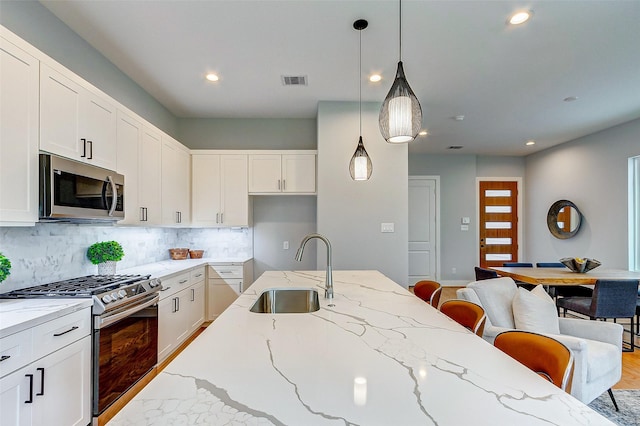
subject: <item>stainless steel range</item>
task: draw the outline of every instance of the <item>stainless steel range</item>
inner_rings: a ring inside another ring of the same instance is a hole
[[[93,417],[97,417],[157,364],[158,308],[159,292],[162,288],[160,280],[141,275],[114,275],[110,276],[92,275],[12,291],[1,295],[2,298],[93,298],[93,331],[92,335],[93,395]]]

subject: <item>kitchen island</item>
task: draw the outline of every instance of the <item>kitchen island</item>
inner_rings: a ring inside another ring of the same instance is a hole
[[[377,271],[333,271],[335,297],[331,306],[323,297],[324,272],[307,272],[267,272],[117,414],[108,425],[183,424],[322,425],[326,424],[391,425],[498,425],[590,425],[613,424],[577,400],[538,376],[428,305]],[[317,288],[320,295],[320,311],[300,314],[266,314],[249,312],[250,307],[265,288]]]

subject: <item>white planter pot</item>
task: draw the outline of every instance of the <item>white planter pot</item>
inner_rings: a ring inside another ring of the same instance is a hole
[[[96,266],[98,266],[98,274],[101,275],[115,275],[116,271],[116,266],[117,262],[115,261],[105,261],[107,262],[100,263]]]

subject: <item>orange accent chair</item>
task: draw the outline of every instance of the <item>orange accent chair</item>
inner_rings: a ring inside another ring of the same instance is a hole
[[[437,309],[438,307],[442,288],[440,283],[433,281],[427,280],[423,280],[416,283],[414,287],[414,292],[416,296],[428,303],[432,306]]]
[[[483,308],[475,303],[459,299],[452,299],[444,302],[440,307],[441,312],[482,338],[486,317],[486,316]]]
[[[563,344],[557,340],[544,335],[525,331],[514,330],[500,333],[495,337],[494,346],[501,350],[530,369],[568,393],[570,393],[573,373],[574,361],[571,351]]]

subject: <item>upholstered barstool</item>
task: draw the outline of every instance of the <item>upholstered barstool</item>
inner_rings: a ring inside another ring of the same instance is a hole
[[[482,338],[484,326],[486,320],[486,316],[483,308],[476,304],[465,300],[457,299],[446,301],[439,307],[441,312]]]
[[[428,303],[432,306],[437,309],[438,307],[442,288],[439,282],[428,280],[423,280],[416,283],[414,287],[414,294],[421,299]]]

